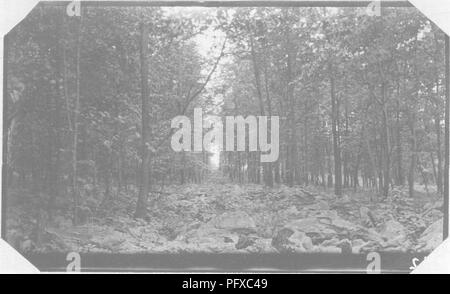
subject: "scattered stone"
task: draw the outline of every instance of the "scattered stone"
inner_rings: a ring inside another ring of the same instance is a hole
[[[113,234],[109,236],[105,236],[104,238],[97,238],[95,237],[91,240],[97,247],[106,249],[110,250],[114,252],[120,251],[120,248],[122,244],[126,241],[123,237],[115,234]]]
[[[305,232],[294,230],[290,228],[282,228],[273,239],[271,244],[275,248],[280,252],[298,252],[313,251],[314,245],[312,239],[308,236],[307,236]]]
[[[422,234],[418,240],[418,243],[417,250],[423,252],[430,252],[432,251],[438,246],[442,243],[443,237],[442,230],[443,232],[443,219],[440,219],[427,228]]]
[[[35,247],[33,242],[32,241],[28,239],[29,240],[26,240],[20,244],[20,252],[24,253],[32,251]]]
[[[337,199],[336,203],[339,204],[347,204],[351,202],[351,200],[349,196],[347,195],[342,195],[341,197]]]
[[[223,229],[232,231],[235,230],[246,230],[253,231],[257,228],[254,221],[246,212],[240,211],[236,211],[232,212],[226,212],[210,221],[210,224],[219,229]]]
[[[323,242],[319,245],[323,247],[327,247],[331,246],[336,248],[340,241],[337,237],[336,237],[333,238],[328,240],[323,241]]]
[[[299,214],[299,212],[296,206],[292,206],[288,208],[285,212],[288,216],[294,216]]]
[[[355,239],[357,240],[352,240],[352,247],[357,247],[362,246],[367,243],[365,242],[364,241],[360,239]]]
[[[316,218],[307,218],[305,219],[296,220],[288,224],[284,227],[289,228],[293,231],[301,231],[307,233],[312,233],[316,234],[325,239],[331,238],[337,233],[327,225],[324,221],[320,221]]]
[[[440,201],[432,202],[428,203],[423,207],[424,211],[424,213],[428,212],[430,210],[435,209],[440,210],[443,206],[443,202],[442,200]]]
[[[351,245],[352,249],[352,253],[355,254],[360,254],[362,250],[364,247],[369,245],[370,243],[371,242],[366,242],[360,239],[355,239],[357,240],[353,240]]]
[[[235,248],[239,250],[242,249],[246,248],[254,244],[255,242],[255,238],[249,237],[244,235],[240,235],[242,236],[239,236],[238,242],[236,243]]]
[[[258,238],[254,240],[254,244],[246,248],[247,252],[254,253],[276,253],[277,251],[272,245],[272,239],[264,238]]]
[[[376,227],[377,223],[377,222],[373,214],[368,207],[361,207],[360,210],[360,214],[361,220],[363,225],[369,227]]]
[[[285,252],[286,250],[285,246],[288,244],[288,239],[294,232],[295,231],[289,228],[282,228],[281,230],[277,232],[276,236],[272,239],[271,244],[272,246],[280,252]]]
[[[302,252],[306,250],[306,249],[303,244],[309,242],[312,244],[311,240],[304,232],[296,231],[292,234],[292,235],[288,237],[287,241],[289,241],[285,244],[285,248],[293,252]]]
[[[333,195],[315,191],[313,187],[307,187],[314,192],[309,196],[300,190],[305,188],[280,186],[268,191],[259,185],[248,185],[243,186],[228,184],[218,187],[192,184],[184,187],[166,187],[168,195],[161,200],[148,222],[141,219],[134,220],[131,216],[135,206],[133,197],[126,195],[120,195],[124,201],[123,207],[132,207],[129,213],[125,209],[97,214],[95,220],[85,225],[73,226],[65,211],[56,213],[51,223],[42,234],[39,246],[28,240],[35,240],[28,236],[33,225],[32,214],[16,209],[8,222],[7,239],[19,249],[47,251],[111,252],[167,252],[171,253],[188,252],[218,253],[247,252],[263,253],[274,252],[316,252],[353,253],[360,254],[370,251],[404,251],[408,250],[431,251],[442,242],[442,220],[441,203],[434,202],[423,207],[404,206],[399,202],[387,201],[371,203],[368,207],[358,208],[359,198],[349,199],[345,196],[339,199]]]
[[[321,211],[325,210],[329,210],[330,208],[329,204],[325,201],[323,200],[319,200],[317,203],[307,206],[306,209],[315,210],[321,210]]]
[[[317,250],[318,252],[325,253],[340,253],[342,252],[341,248],[340,248],[333,246],[324,246],[326,247],[319,246]]]
[[[314,246],[312,242],[311,238],[310,238],[307,236],[305,236],[303,241],[302,244],[305,250],[306,249],[308,251],[312,251],[314,248]]]
[[[233,252],[235,249],[235,244],[240,240],[238,235],[227,230],[222,229],[218,229],[208,224],[201,226],[197,229],[192,230],[181,236],[176,240],[180,243],[172,243],[172,250],[181,250],[186,247],[191,248],[195,252]]]
[[[343,239],[345,240],[341,240],[337,245],[337,247],[341,248],[341,253],[344,254],[351,254],[352,252],[352,246],[351,242],[347,239]]]
[[[405,228],[402,224],[397,221],[393,220],[390,220],[383,224],[383,225],[380,233],[386,242],[383,247],[391,247],[400,246],[406,241],[407,237],[407,232]]]

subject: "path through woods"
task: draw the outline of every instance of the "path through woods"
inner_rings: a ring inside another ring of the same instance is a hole
[[[67,16],[63,6],[37,6],[8,36],[6,63],[7,78],[5,128],[6,238],[21,251],[193,252],[305,252],[357,252],[373,250],[430,250],[442,241],[442,198],[447,188],[448,158],[443,138],[448,138],[448,125],[444,134],[445,101],[449,99],[448,78],[445,74],[445,34],[414,8],[383,7],[381,17],[368,17],[355,8],[251,7],[186,9],[181,7],[169,10],[155,7],[81,7],[82,18]],[[218,170],[211,171],[211,155],[207,152],[176,152],[171,145],[173,117],[184,116],[190,121],[199,107],[204,113],[220,116],[277,116],[280,120],[278,161],[261,162],[261,151],[223,151],[215,161]]]
[[[311,187],[288,187],[284,186],[267,189],[260,185],[239,185],[227,183],[219,171],[212,174],[209,183],[166,187],[151,205],[148,219],[133,219],[132,212],[137,197],[124,193],[119,195],[105,208],[99,209],[80,226],[73,227],[69,218],[63,215],[56,216],[53,224],[45,229],[39,245],[21,241],[27,230],[33,228],[32,216],[27,213],[33,204],[33,196],[20,191],[10,191],[15,200],[21,203],[8,211],[8,225],[16,228],[8,234],[10,242],[22,250],[96,252],[164,252],[168,253],[193,252],[212,252],[219,253],[242,252],[350,252],[359,253],[371,251],[430,251],[442,241],[442,202],[422,194],[414,199],[404,197],[407,191],[395,191],[387,201],[373,202],[369,193],[346,193],[343,198],[337,199],[330,190]]]

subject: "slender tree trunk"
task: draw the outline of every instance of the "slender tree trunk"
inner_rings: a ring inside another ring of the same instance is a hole
[[[73,130],[72,163],[72,189],[74,204],[74,225],[77,225],[79,221],[78,216],[79,202],[79,198],[77,182],[78,173],[77,166],[77,153],[78,135],[80,104],[80,61],[81,39],[82,19],[81,15],[78,24],[77,40],[76,51],[76,97],[74,113],[73,118]]]
[[[437,138],[437,143],[436,141],[437,147],[436,146],[437,160],[437,166],[436,181],[437,189],[438,193],[442,194],[442,165],[441,144],[441,128],[440,124],[441,120],[438,113],[437,113],[434,120],[435,124],[435,130]]]
[[[403,160],[402,152],[401,135],[400,114],[400,107],[399,102],[397,99],[396,110],[396,144],[397,146],[396,151],[397,159],[396,157],[397,167],[397,185],[402,186],[404,185],[403,164],[402,162]]]
[[[408,184],[409,196],[410,198],[414,197],[414,188],[415,172],[417,161],[417,154],[416,156],[417,148],[416,138],[415,121],[415,113],[411,114],[409,125],[411,134],[411,150],[410,165],[408,175]]]
[[[305,185],[308,185],[309,181],[309,162],[308,155],[309,157],[308,150],[308,117],[306,113],[305,112],[303,124],[304,124],[304,144],[303,148],[304,156],[304,166],[303,170],[304,182]],[[305,107],[306,109],[308,108],[308,104],[306,103]]]
[[[363,128],[361,130],[360,143],[359,141],[358,149],[355,166],[354,168],[353,175],[353,187],[355,191],[359,185],[359,175],[358,173],[361,160],[362,156],[363,145],[364,139],[364,125]]]
[[[267,105],[268,114],[269,118],[268,118],[270,125],[268,123],[268,138],[271,138],[271,134],[272,130],[270,126],[271,126],[272,106],[270,95],[270,90],[267,61],[263,63],[264,67],[264,80],[265,90]],[[273,187],[274,182],[273,167],[274,166],[272,162],[267,162],[269,163],[265,163],[266,186]]]
[[[287,79],[286,83],[287,91],[287,98],[289,107],[288,112],[288,126],[289,124],[288,135],[289,141],[287,146],[286,163],[287,171],[286,178],[288,186],[293,186],[295,178],[297,177],[297,160],[298,156],[297,151],[297,145],[295,115],[294,87],[293,82],[293,73],[294,61],[295,59],[291,48],[290,33],[289,30],[286,34],[286,44],[287,66],[286,71]]]
[[[330,62],[329,66],[330,82],[331,108],[332,107],[331,113],[332,127],[333,145],[334,161],[335,183],[335,187],[334,191],[336,196],[342,196],[342,170],[341,157],[339,131],[339,107],[336,95],[335,88],[335,82],[333,70],[333,67]]]
[[[141,176],[138,198],[134,218],[144,218],[147,212],[147,200],[149,188],[149,152],[147,136],[148,136],[149,119],[148,106],[149,102],[148,87],[148,60],[147,62],[148,54],[148,28],[144,21],[142,21],[141,26],[140,62],[141,72],[141,149],[141,154],[142,158],[140,170]]]
[[[436,165],[433,153],[431,150],[429,153],[433,171],[434,182],[437,183],[437,174]]]
[[[383,83],[382,89],[383,103],[382,113],[383,135],[383,142],[382,146],[384,163],[383,164],[383,176],[384,174],[383,183],[383,196],[388,197],[390,181],[390,158],[389,145],[390,147],[389,138],[389,130],[387,112],[387,108],[385,100],[385,88]]]

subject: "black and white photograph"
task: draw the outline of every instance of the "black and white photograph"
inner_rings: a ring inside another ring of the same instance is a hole
[[[53,271],[225,271],[313,272],[318,271],[409,272],[445,240],[448,230],[448,103],[449,97],[448,36],[414,6],[370,3],[362,5],[296,5],[296,0],[280,6],[273,2],[202,5],[176,4],[76,2],[41,2],[4,37],[2,236],[12,247],[42,270]]]

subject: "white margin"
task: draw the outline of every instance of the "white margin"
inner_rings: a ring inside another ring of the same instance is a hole
[[[3,37],[35,7],[39,1],[37,0],[0,0],[0,35],[2,38],[0,48],[0,138],[3,138],[3,55],[4,51],[3,44]],[[450,0],[408,0],[446,33],[450,35]],[[38,273],[39,271],[22,256],[4,241],[0,239],[0,273]],[[450,274],[450,239],[447,239],[426,258],[413,272],[418,274],[425,273],[445,273]],[[0,158],[2,158],[3,152],[3,144],[0,144]],[[341,1],[339,0],[314,0],[317,1]],[[1,224],[1,200],[0,202],[0,226]],[[394,0],[381,0],[383,2],[396,1]],[[0,177],[0,188],[2,184],[2,177]],[[171,0],[164,0],[170,3]],[[353,2],[359,0],[349,0]],[[119,2],[124,0],[115,0]],[[98,0],[101,1],[109,1],[107,0]],[[150,2],[153,0],[146,0]]]
[[[27,260],[4,240],[0,239],[0,274],[30,274],[39,273],[39,270]]]
[[[417,268],[410,273],[415,274],[450,274],[450,240],[448,237],[443,243],[439,245],[436,249],[427,256],[423,262],[419,264]]]

